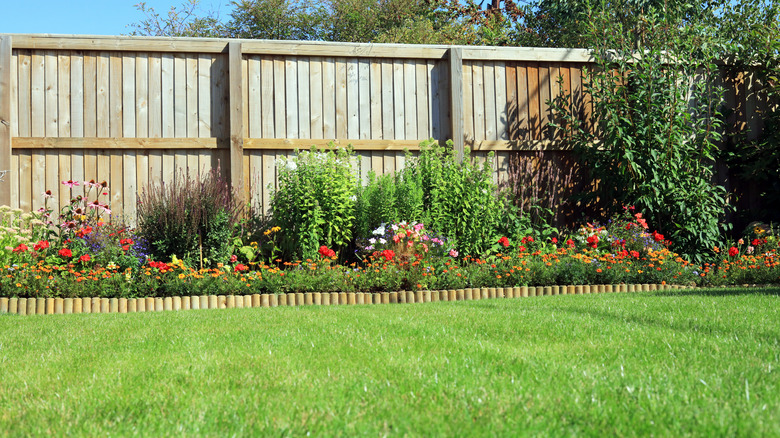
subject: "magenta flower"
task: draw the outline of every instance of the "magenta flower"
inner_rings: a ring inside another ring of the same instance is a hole
[[[76,186],[79,186],[79,182],[78,181],[68,180],[66,181],[62,181],[62,184],[69,187],[70,188],[72,188]]]

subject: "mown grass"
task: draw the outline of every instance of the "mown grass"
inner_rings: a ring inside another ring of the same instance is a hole
[[[730,290],[570,296],[411,305],[245,309],[106,315],[0,316],[0,435],[287,435],[405,435],[492,436],[539,435],[780,436],[780,289]]]

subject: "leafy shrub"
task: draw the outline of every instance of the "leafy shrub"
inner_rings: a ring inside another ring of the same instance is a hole
[[[407,166],[403,171],[402,179],[416,182],[422,190],[423,215],[420,220],[455,242],[456,247],[461,254],[479,255],[491,247],[498,232],[498,226],[503,214],[503,204],[497,196],[497,188],[492,178],[492,170],[490,166],[492,155],[482,164],[478,164],[474,158],[467,155],[461,163],[456,159],[453,144],[449,140],[444,147],[432,140],[420,143],[420,155],[407,159]]]
[[[593,125],[581,119],[579,103],[564,95],[558,96],[552,104],[559,116],[557,125],[573,143],[576,151],[599,183],[597,193],[607,209],[613,211],[624,205],[636,205],[662,230],[669,235],[677,250],[691,259],[702,259],[717,244],[726,226],[722,221],[728,206],[724,188],[711,183],[721,123],[718,107],[721,101],[719,90],[709,83],[718,71],[706,52],[708,48],[697,43],[696,35],[688,35],[679,27],[650,10],[644,16],[639,29],[620,29],[609,23],[593,21],[591,30],[600,42],[593,52],[596,66],[589,71],[583,87],[593,103]],[[635,38],[641,39],[643,51],[637,56]]]
[[[373,169],[369,174],[369,180],[366,186],[358,186],[356,209],[356,236],[367,236],[382,223],[403,222],[414,222],[423,217],[423,190],[418,179],[409,174],[402,172],[392,174],[384,174],[377,177]]]
[[[232,235],[241,215],[242,207],[234,202],[229,184],[220,177],[218,169],[211,171],[199,180],[186,176],[177,178],[167,185],[163,182],[152,186],[141,194],[138,205],[138,234],[148,245],[151,257],[158,260],[167,260],[176,255],[192,266],[215,266],[219,263],[226,263],[231,255],[233,244]]]
[[[342,251],[351,242],[355,216],[355,197],[357,180],[353,174],[350,158],[351,151],[341,148],[324,152],[316,150],[299,152],[296,156],[280,160],[278,167],[278,190],[273,194],[272,207],[274,223],[281,228],[280,247],[285,259],[289,260],[315,258],[319,247],[325,245]]]

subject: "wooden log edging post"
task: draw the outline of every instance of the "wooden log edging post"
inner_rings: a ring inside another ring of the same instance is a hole
[[[237,309],[257,307],[342,305],[402,304],[450,301],[520,298],[543,296],[643,292],[692,289],[697,286],[661,284],[622,284],[543,286],[524,286],[508,288],[495,288],[491,287],[450,290],[424,290],[364,293],[360,292],[316,292],[279,294],[226,295],[125,298],[80,298],[0,297],[0,312],[21,315],[38,315],[92,313],[129,313],[211,309]]]

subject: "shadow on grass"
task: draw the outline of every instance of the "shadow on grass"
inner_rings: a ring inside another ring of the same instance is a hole
[[[757,295],[763,295],[780,296],[780,287],[755,287],[751,288],[741,287],[714,288],[700,289],[676,290],[651,292],[649,293],[645,292],[640,296],[649,297],[672,297],[695,296],[705,296],[709,297],[728,296]]]

